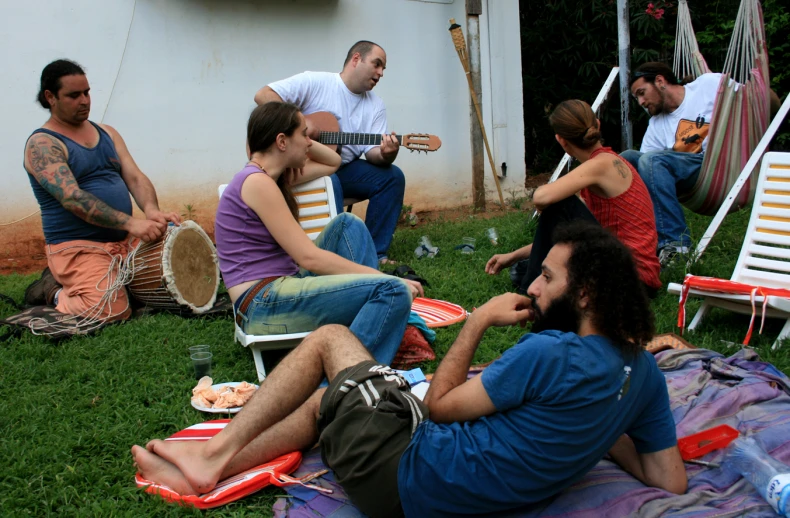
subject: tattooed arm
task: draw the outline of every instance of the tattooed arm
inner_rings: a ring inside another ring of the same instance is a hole
[[[36,133],[30,137],[26,145],[24,165],[28,173],[67,210],[81,219],[96,226],[124,230],[135,236],[147,241],[154,240],[161,236],[162,230],[152,222],[135,219],[124,213],[114,209],[92,194],[81,189],[67,163],[68,155],[66,147],[56,138],[44,133]]]
[[[630,187],[632,179],[632,175],[626,161],[617,156],[607,153],[603,153],[593,158],[586,160],[574,169],[554,182],[540,187],[536,190],[533,196],[533,202],[538,210],[543,210],[548,206],[574,194],[585,188],[589,188],[598,195],[610,198],[620,195]]]
[[[553,182],[542,186],[535,190],[533,197],[533,202],[536,208],[541,211],[547,207],[577,193],[583,189],[598,184],[606,171],[600,164],[598,160],[588,160]]]
[[[121,165],[121,174],[124,181],[138,206],[145,214],[147,219],[166,225],[169,221],[176,224],[180,223],[180,217],[174,212],[165,213],[160,210],[155,189],[151,181],[139,168],[129,152],[124,140],[114,128],[103,123],[101,127],[107,131],[113,140]]]

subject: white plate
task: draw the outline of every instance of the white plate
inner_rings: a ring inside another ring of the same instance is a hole
[[[198,405],[193,401],[191,399],[191,406],[197,410],[208,413],[223,414],[227,413],[234,414],[239,412],[244,407],[218,408],[210,408]],[[234,387],[238,386],[242,382],[228,382],[211,385],[211,388],[216,391],[223,387],[228,386]],[[258,390],[259,386],[254,384],[250,384]]]

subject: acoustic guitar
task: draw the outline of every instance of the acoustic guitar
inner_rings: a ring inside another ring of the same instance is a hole
[[[311,129],[310,136],[319,142],[335,150],[338,145],[381,145],[382,135],[375,134],[340,132],[339,123],[335,116],[328,112],[317,112],[305,116]],[[426,134],[395,135],[401,146],[413,151],[437,151],[441,146],[441,141],[437,136]]]

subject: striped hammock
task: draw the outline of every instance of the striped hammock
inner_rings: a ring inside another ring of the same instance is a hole
[[[702,215],[714,215],[721,205],[764,134],[770,121],[770,108],[768,60],[762,11],[759,0],[742,0],[736,20],[714,106],[706,152],[698,179],[691,191],[679,194],[680,201],[689,209]],[[687,0],[679,0],[674,70],[678,78],[689,76],[697,77],[710,71],[699,49],[691,22]],[[753,199],[759,167],[755,167],[751,177],[745,184],[730,210],[734,211],[750,203]]]

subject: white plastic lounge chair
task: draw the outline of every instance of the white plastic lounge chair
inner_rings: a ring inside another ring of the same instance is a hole
[[[311,240],[315,239],[329,222],[333,218],[337,215],[333,188],[330,177],[322,177],[294,187],[293,191],[299,208],[299,223]],[[263,351],[295,348],[310,332],[275,335],[247,335],[235,321],[235,309],[234,311],[235,340],[252,351],[259,381],[263,381],[266,376],[262,355]],[[221,198],[227,183],[219,186],[218,193]]]
[[[704,298],[703,302],[689,326],[690,331],[695,330],[711,307],[720,307],[741,313],[783,318],[787,321],[773,345],[775,350],[782,340],[790,336],[790,153],[768,152],[763,157],[750,219],[744,241],[731,281],[752,286],[783,291],[761,290],[767,293],[763,296],[758,289],[746,294],[741,290],[734,289],[727,293],[726,281],[719,286],[699,289],[692,284],[687,294]],[[682,284],[673,283],[668,286],[669,293],[682,294]],[[706,284],[716,284],[716,279]]]

